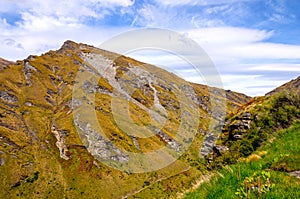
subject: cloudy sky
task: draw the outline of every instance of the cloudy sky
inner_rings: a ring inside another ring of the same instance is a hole
[[[69,39],[97,46],[106,40],[126,31],[142,28],[164,28],[176,31],[194,40],[204,49],[215,64],[223,81],[224,88],[242,92],[252,96],[261,95],[282,84],[300,75],[300,1],[296,0],[165,0],[161,1],[155,0],[62,0],[58,1],[50,0],[0,0],[0,57],[11,60],[24,59],[30,54],[40,54],[51,49],[58,49],[65,40]],[[178,74],[190,81],[201,82],[201,78],[184,66],[186,63],[168,55],[150,52],[131,53],[131,56],[153,63],[170,68],[175,67]]]

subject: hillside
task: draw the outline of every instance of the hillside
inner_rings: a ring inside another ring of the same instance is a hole
[[[225,124],[222,128],[222,132],[213,151],[206,157],[208,168],[217,174],[213,177],[211,181],[203,184],[194,192],[187,194],[186,198],[282,198],[299,198],[300,194],[299,183],[300,174],[299,127],[300,110],[299,77],[272,91],[265,96],[255,98],[250,101],[239,109],[237,113],[228,115]]]
[[[0,70],[4,69],[6,66],[10,65],[15,64],[15,63],[4,59],[0,57]]]
[[[232,165],[226,166],[213,176],[209,182],[205,182],[196,190],[186,195],[185,198],[250,198],[300,198],[300,156],[299,158],[300,150],[299,146],[300,144],[300,122],[298,119],[290,128],[277,132],[271,141],[265,144],[254,153],[245,159],[241,159],[238,163]]]
[[[199,150],[211,123],[218,123],[223,115],[213,114],[215,109],[232,113],[252,98],[242,94],[187,82],[171,73],[151,65],[140,62],[127,57],[86,45],[67,41],[59,50],[48,52],[40,56],[30,56],[25,60],[14,62],[0,60],[0,158],[0,198],[117,198],[134,196],[145,198],[154,197],[158,198],[175,197],[177,193],[189,187],[191,183],[207,172],[206,164],[199,157]],[[135,158],[135,154],[150,154],[159,148],[173,155],[160,157],[148,155],[145,159]],[[160,164],[145,165],[148,160]],[[221,101],[227,104],[226,110]]]
[[[299,92],[300,88],[300,77],[299,77],[295,79],[290,81],[291,82],[288,82],[277,88],[266,94],[266,96],[270,96],[276,93],[283,92],[281,91],[295,92]]]

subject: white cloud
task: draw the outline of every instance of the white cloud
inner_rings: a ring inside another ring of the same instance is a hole
[[[235,2],[252,1],[250,0],[175,0],[177,1],[172,0],[168,0],[160,1],[156,0],[157,3],[169,6],[173,6],[190,5],[211,5],[228,4],[235,3]]]
[[[77,21],[73,18],[64,18],[62,17],[58,18],[51,16],[41,16],[33,15],[29,13],[22,13],[22,17],[23,21],[18,23],[19,27],[30,32],[40,32],[52,30],[59,28],[73,27],[80,26]]]
[[[0,57],[11,60],[22,59],[26,58],[28,55],[33,54],[38,55],[46,52],[50,50],[55,50],[59,48],[63,43],[65,41],[69,39],[74,41],[93,45],[98,46],[104,41],[115,35],[119,34],[121,31],[125,31],[129,29],[129,27],[117,28],[112,28],[102,27],[95,28],[84,26],[78,27],[67,27],[44,31],[42,32],[31,32],[27,31],[23,32],[11,31],[10,35],[0,35],[0,43],[3,45],[0,45]],[[14,40],[16,45],[8,45],[7,40]],[[22,48],[18,48],[18,44],[22,46]]]
[[[261,75],[232,75],[226,74],[221,76],[224,84],[224,88],[227,89],[233,90],[234,91],[238,91],[247,94],[251,96],[257,96],[262,95],[287,82],[284,80],[274,80],[270,81],[270,79],[262,77]]]
[[[248,94],[249,95],[262,95],[265,93],[289,80],[288,77],[293,73],[296,77],[300,70],[300,64],[286,64],[281,60],[300,60],[300,46],[296,45],[292,45],[266,42],[275,32],[256,29],[237,28],[229,27],[220,27],[218,28],[205,28],[186,31],[187,35],[199,43],[212,59],[221,72],[224,85],[225,88],[240,91]],[[264,60],[265,64],[250,63],[256,60],[260,61]],[[280,72],[289,73],[285,79]]]
[[[221,58],[227,57],[227,59],[300,59],[300,46],[284,44],[264,42],[272,36],[273,32],[271,31],[260,30],[240,28],[226,27],[221,27],[219,28],[210,28],[198,29],[187,31],[188,36],[198,42],[208,53],[212,58],[216,57]]]
[[[270,32],[263,30],[259,30],[243,28],[231,27],[217,27],[215,28],[203,28],[192,30],[187,31],[188,35],[189,36],[193,39],[202,43],[205,42],[221,44],[236,43],[243,43],[256,42],[261,41],[267,39],[271,36],[272,36],[272,32]]]
[[[107,15],[114,10],[115,7],[128,7],[134,4],[134,0],[87,0],[83,1],[79,0],[71,0],[73,1],[65,0],[57,1],[45,0],[41,1],[37,0],[13,1],[5,0],[0,2],[0,11],[6,13],[20,14],[22,18],[18,21],[18,25],[22,28],[29,29],[39,29],[43,30],[67,25],[70,26],[74,26],[85,23],[85,18],[90,17],[100,19]]]
[[[137,9],[135,19],[132,23],[132,25],[136,25],[144,27],[151,27],[160,28],[158,27],[165,28],[169,28],[177,25],[179,21],[183,19],[178,18],[177,13],[178,15],[178,10],[174,9],[169,9],[163,8],[159,5],[147,4],[146,2],[141,8]],[[182,23],[181,26],[183,25]]]
[[[220,72],[225,88],[238,91],[243,92],[249,95],[262,95],[289,80],[289,76],[293,74],[297,75],[300,71],[300,64],[290,64],[282,63],[282,59],[289,60],[300,60],[300,46],[264,42],[274,34],[272,31],[254,29],[227,27],[220,27],[218,28],[202,28],[185,31],[184,34],[199,43],[211,58]],[[183,60],[176,56],[164,53],[142,51],[128,54],[139,60],[161,66],[179,75],[189,81],[200,83],[204,83],[202,77],[188,64]],[[256,61],[258,62],[264,60],[264,64],[250,63]],[[286,77],[283,77],[281,72],[285,73]]]
[[[120,6],[125,7],[132,6],[135,2],[135,0],[89,0],[92,2],[100,3],[105,6],[105,5],[108,6]]]
[[[89,18],[100,19],[114,11],[114,9],[118,7],[123,8],[128,7],[134,4],[134,1],[130,0],[87,0],[83,1],[79,0],[63,0],[59,1],[43,0],[26,0],[22,1],[10,0],[4,0],[0,2],[0,13],[6,13],[2,16],[13,17],[10,19],[0,18],[0,27],[1,31],[0,36],[0,43],[3,43],[0,47],[0,56],[12,60],[25,58],[30,54],[39,54],[47,51],[51,49],[56,49],[60,47],[65,40],[70,39],[91,44],[98,45],[106,38],[123,30],[122,28],[104,27],[94,28],[84,25]],[[10,45],[7,41],[11,40],[15,41],[15,45]],[[8,20],[15,20],[13,25],[9,24]]]
[[[252,44],[240,46],[235,46],[234,49],[233,47],[231,52],[237,56],[238,58],[259,59],[300,59],[300,53],[299,55],[300,50],[300,46],[294,45],[283,44],[269,43],[255,43],[257,44]]]
[[[282,72],[300,72],[300,64],[296,64],[278,63],[272,63],[268,64],[251,64],[243,65],[250,71],[265,71]]]

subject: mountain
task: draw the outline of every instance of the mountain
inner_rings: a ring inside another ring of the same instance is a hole
[[[143,63],[125,56],[70,41],[66,41],[58,51],[50,51],[40,56],[30,56],[26,59],[15,63],[0,59],[0,183],[1,187],[0,198],[123,198],[136,196],[145,198],[156,197],[175,197],[207,172],[206,163],[198,157],[201,145],[210,128],[210,124],[219,122],[223,116],[222,112],[232,113],[252,98],[242,94],[187,82],[171,73],[151,65]],[[161,156],[150,155],[158,149],[162,149]],[[147,155],[137,159],[136,154]],[[147,161],[151,161],[155,164],[146,165]]]
[[[228,114],[225,123],[213,149],[206,157],[208,168],[217,173],[210,181],[202,184],[197,190],[186,195],[186,198],[300,198],[300,190],[299,186],[300,180],[300,132],[299,128],[300,120],[300,102],[299,83],[300,77],[299,77],[275,89],[264,96],[254,98],[244,105],[235,113]]]
[[[26,60],[11,62],[0,58],[0,183],[1,187],[0,198],[176,198],[200,185],[199,189],[186,196],[205,198],[260,197],[292,197],[300,195],[298,186],[299,180],[293,176],[299,177],[299,138],[300,100],[299,88],[300,77],[281,86],[261,97],[252,98],[240,93],[187,82],[173,74],[160,68],[121,55],[96,48],[92,46],[66,41],[60,49],[37,56],[30,55]],[[223,117],[227,115],[224,122]]]

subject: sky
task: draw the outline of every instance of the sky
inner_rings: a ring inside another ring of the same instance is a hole
[[[0,57],[10,60],[22,60],[32,53],[37,55],[60,48],[64,41],[68,39],[96,46],[113,37],[126,31],[144,28],[159,28],[172,30],[184,35],[195,41],[204,49],[215,65],[221,76],[224,88],[244,93],[253,96],[262,95],[290,80],[300,76],[300,0],[174,0],[93,0],[62,0],[58,1],[50,0],[0,0]],[[189,81],[202,83],[202,79],[187,67],[187,63],[170,54],[145,51],[138,51],[128,55],[145,62],[149,62],[173,70],[179,75]]]

